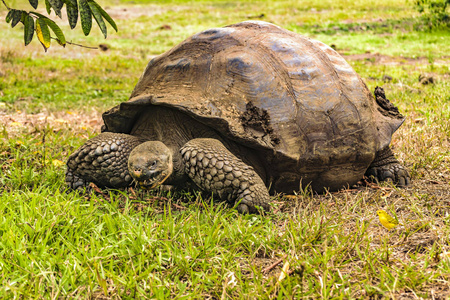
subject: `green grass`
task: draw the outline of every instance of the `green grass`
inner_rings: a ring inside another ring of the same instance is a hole
[[[138,73],[137,66],[134,60],[100,54],[91,59],[55,59],[24,57],[17,57],[7,51],[0,54],[7,67],[7,74],[0,84],[0,88],[3,92],[2,100],[7,104],[19,109],[30,111],[40,111],[44,108],[53,111],[65,109],[72,110],[85,110],[110,107],[113,99],[118,103],[127,99],[133,86],[137,81],[136,73]]]
[[[6,23],[0,23],[0,278],[0,299],[47,299],[67,298],[90,299],[256,299],[441,298],[450,298],[450,243],[450,200],[450,80],[448,31],[415,31],[423,25],[410,1],[257,1],[249,3],[234,1],[143,1],[106,1],[102,3],[117,21],[120,31],[115,33],[110,30],[108,39],[104,41],[98,28],[94,28],[91,36],[85,38],[78,27],[74,32],[63,26],[69,41],[86,45],[108,44],[107,52],[70,46],[64,49],[54,44],[46,54],[36,40],[23,48],[21,27],[11,30]],[[387,96],[407,117],[405,123],[394,136],[392,144],[398,157],[409,169],[413,180],[411,188],[400,189],[384,184],[317,195],[306,190],[293,197],[274,196],[273,211],[265,216],[240,215],[233,209],[196,193],[129,190],[95,192],[85,195],[67,191],[64,184],[65,161],[71,153],[100,130],[101,112],[127,99],[149,60],[200,30],[242,21],[262,14],[262,19],[333,45],[349,62],[372,90],[377,86],[383,86]],[[375,212],[380,208],[395,214],[403,225],[389,232],[379,225]],[[434,84],[424,85],[419,82],[419,75],[433,76]],[[278,281],[283,267],[289,272],[285,279]],[[283,262],[269,270],[264,270],[281,258]]]

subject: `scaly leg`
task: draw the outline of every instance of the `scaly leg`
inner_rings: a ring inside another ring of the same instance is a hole
[[[401,187],[406,186],[410,184],[410,176],[406,168],[402,165],[399,162],[395,157],[391,149],[388,147],[378,152],[374,160],[367,170],[365,175],[370,178],[380,181],[391,181]]]
[[[270,209],[269,203],[270,197],[267,189],[264,183],[260,177],[251,166],[249,166],[233,154],[219,141],[215,139],[203,138],[198,138],[190,141],[181,148],[181,152],[185,166],[186,173],[201,189],[219,195],[220,199],[236,202],[241,200],[238,210],[243,213],[252,213],[257,212],[256,206],[262,207],[266,211]]]
[[[90,140],[89,140],[75,152],[70,156],[67,162],[67,168],[65,181],[70,188],[81,190],[88,187],[89,183],[92,182],[101,187],[106,187],[117,188],[129,186],[133,180],[128,172],[127,164],[129,155],[133,148],[142,143],[142,140],[134,136],[116,133],[102,133]]]

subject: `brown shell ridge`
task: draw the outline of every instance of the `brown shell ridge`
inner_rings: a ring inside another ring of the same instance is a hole
[[[281,68],[274,68],[275,65],[281,66],[285,66],[284,62],[280,60],[280,59],[273,55],[272,51],[269,51],[267,47],[264,46],[260,43],[255,43],[252,45],[247,45],[248,48],[252,50],[255,56],[259,58],[260,61],[264,63],[266,67],[270,68],[274,73],[280,75],[280,80],[279,81],[283,83],[283,85],[286,89],[293,100],[297,102],[295,94],[289,75],[285,69]],[[271,59],[266,59],[258,54],[259,52],[258,50],[262,51]],[[258,37],[256,37],[250,40],[257,39],[262,39]]]
[[[152,96],[143,95],[134,98],[132,102],[124,102],[118,105],[103,113],[102,117],[106,127],[105,131],[109,132],[124,133],[130,133],[135,122],[143,108],[148,106],[152,104]]]
[[[238,54],[245,53],[252,58],[255,62],[259,60],[259,64],[264,66],[263,69],[268,71],[269,74],[274,74],[274,82],[286,91],[289,91],[287,96],[291,99],[292,105],[297,112],[298,108],[297,105],[301,105],[301,102],[296,101],[292,86],[290,83],[288,74],[284,70],[284,64],[273,55],[270,50],[264,47],[251,47],[251,44],[255,42],[251,38],[243,40],[240,44],[238,39],[231,48],[226,50],[227,57],[233,57],[233,52]],[[244,88],[241,93],[249,104],[253,99],[258,99],[258,95],[255,92],[259,86],[258,81],[254,81],[252,74],[243,73],[240,71],[234,72],[229,70],[226,74],[230,74],[229,79],[230,82],[224,87],[225,94],[228,94],[230,89],[236,84],[240,89]],[[209,83],[206,93],[203,94],[206,99],[213,99],[215,95],[211,94],[211,83]],[[214,71],[210,71],[207,77],[212,79]],[[221,57],[222,53],[215,53],[214,57]],[[271,149],[274,145],[265,145],[266,147]],[[215,65],[214,59],[211,66]],[[246,139],[246,141],[251,140],[251,137]],[[267,104],[271,107],[272,107],[272,104]],[[258,85],[253,85],[255,83]]]
[[[299,111],[306,109],[301,101],[298,101],[297,97],[295,94],[294,89],[285,65],[283,61],[277,57],[273,55],[272,51],[265,46],[260,43],[254,41],[257,40],[261,40],[264,36],[256,36],[246,41],[247,49],[252,51],[255,58],[264,65],[266,69],[271,70],[275,77],[277,81],[287,92],[287,94],[292,102],[295,109],[295,119],[298,117]],[[309,138],[301,126],[297,126],[298,131],[299,131],[305,140],[309,143]],[[273,145],[271,146],[266,146],[269,150]],[[259,55],[262,51],[265,55]],[[277,65],[280,68],[276,68]]]
[[[210,127],[218,130],[219,135],[244,145],[247,145],[255,149],[266,149],[270,148],[269,146],[263,147],[264,146],[252,139],[238,136],[234,133],[229,123],[223,119],[218,117],[204,116],[197,115],[193,112],[180,105],[175,105],[165,102],[163,97],[155,97],[151,95],[140,95],[135,97],[129,102],[124,102],[117,106],[107,111],[103,114],[103,118],[107,132],[126,133],[126,134],[130,133],[135,123],[139,116],[146,107],[147,110],[149,106],[163,106],[178,110],[188,115],[194,119]]]
[[[266,68],[270,70],[277,75],[278,82],[284,87],[293,102],[295,109],[295,119],[297,119],[300,112],[301,111],[306,109],[301,101],[298,101],[288,72],[287,72],[285,63],[278,57],[273,55],[273,51],[263,44],[264,43],[257,42],[265,39],[264,33],[253,37],[245,41],[248,49],[252,51],[255,56],[260,62],[264,64]],[[295,34],[273,25],[271,29],[278,28],[277,33],[281,35],[287,35],[298,38]],[[308,136],[301,126],[296,126],[306,143],[310,143]],[[265,56],[260,55],[259,52],[263,52]],[[247,28],[256,26],[246,26]],[[272,29],[270,33],[274,33]],[[279,65],[279,68],[274,67]]]
[[[355,104],[344,94],[340,92],[339,96],[341,100],[345,101],[353,108],[353,112],[357,114],[359,128],[351,132],[347,132],[346,136],[342,136],[337,130],[337,125],[336,121],[332,118],[332,112],[335,110],[336,104],[329,110],[325,110],[321,112],[329,121],[332,132],[333,139],[327,139],[325,145],[332,146],[336,141],[343,140],[349,136],[357,135],[365,130],[365,127],[369,124],[363,124],[361,121],[361,116],[359,111]],[[316,44],[306,38],[302,41],[310,47],[310,48],[315,49],[315,54],[317,54],[322,62],[325,64],[330,71],[321,75],[325,77],[329,75],[336,79],[332,81],[334,86],[336,84],[336,89],[341,91],[344,90],[342,81],[339,75],[330,59],[330,57],[319,48]],[[312,143],[311,142],[308,136],[303,132],[308,144]],[[309,84],[314,86],[314,83]],[[302,88],[307,88],[307,85]],[[301,127],[298,128],[303,131]],[[348,164],[346,162],[342,164]],[[296,115],[296,120],[298,117]]]
[[[248,54],[252,54],[254,58],[255,58],[264,65],[265,69],[272,71],[273,74],[276,74],[275,78],[276,82],[282,86],[287,90],[291,100],[293,104],[302,106],[303,104],[297,101],[295,93],[292,85],[290,81],[289,74],[282,68],[277,68],[274,66],[280,66],[284,67],[284,63],[273,55],[265,46],[254,47],[247,45],[245,49],[236,49],[236,52],[242,52],[242,50],[246,50]],[[299,107],[295,106],[296,114]],[[260,55],[259,52],[264,52],[265,55]],[[241,74],[234,74],[237,75],[244,76]],[[266,57],[271,57],[268,59],[264,58]],[[251,101],[253,99],[247,99]]]
[[[269,59],[264,59],[263,62],[270,67],[279,66],[282,72],[281,74],[277,69],[270,68],[275,71],[273,72],[280,75],[276,77],[282,78],[281,82],[287,82],[291,84],[287,85],[285,83],[286,90],[290,91],[291,96],[296,102],[296,110],[294,119],[298,119],[300,111],[304,110],[304,113],[308,114],[309,110],[304,107],[302,101],[298,101],[297,97],[293,91],[293,88],[287,71],[287,67],[281,59],[273,56],[272,51],[263,46],[263,43],[258,43],[257,39],[265,40],[262,34],[246,41],[249,44],[256,45],[256,52],[260,51],[268,54]],[[324,77],[330,76],[331,78],[328,82],[335,85],[335,90],[344,90],[343,82],[342,81],[332,62],[327,54],[323,52],[321,48],[306,38],[300,38],[296,35],[282,29],[278,29],[276,34],[281,34],[281,36],[292,36],[298,44],[304,45],[304,48],[311,48],[319,61],[321,61],[329,72],[320,74]],[[341,101],[345,101],[348,105],[352,107],[352,111],[356,114],[358,122],[357,129],[352,132],[346,132],[346,136],[357,135],[361,132],[364,131],[368,124],[364,124],[361,120],[361,116],[357,107],[345,94],[340,93]],[[325,141],[325,144],[332,145],[333,141],[345,138],[336,131],[336,123],[332,116],[327,113],[333,110],[335,106],[327,111],[318,111],[315,113],[320,113],[325,115],[333,134],[334,139]],[[302,134],[306,144],[311,144],[311,141],[302,126],[297,126],[297,130]],[[307,89],[307,86],[303,86],[299,89]],[[270,33],[273,34],[275,30],[271,30]],[[316,84],[311,82],[310,86]],[[251,27],[258,27],[256,26],[248,26]]]
[[[330,71],[329,74],[333,74],[333,77],[337,80],[334,80],[334,85],[336,82],[339,87],[337,88],[341,91],[345,90],[345,86],[343,84],[340,76],[331,60],[330,56],[319,48],[316,44],[309,40],[305,39],[305,43],[308,43],[310,47],[313,47],[318,55],[327,66]],[[349,105],[353,107],[353,111],[357,114],[360,128],[364,128],[366,124],[363,125],[361,116],[359,110],[356,106],[346,95],[341,92],[339,96],[342,99],[346,101]],[[332,121],[331,115],[326,114],[330,119]],[[362,131],[359,129],[354,132]],[[341,56],[337,52],[335,54]]]

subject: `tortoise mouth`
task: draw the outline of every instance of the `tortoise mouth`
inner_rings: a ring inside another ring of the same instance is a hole
[[[168,177],[169,177],[170,173],[169,171],[168,174],[165,174],[161,173],[161,175],[155,178],[155,177],[144,180],[139,180],[135,179],[135,181],[139,184],[140,188],[144,189],[145,190],[150,190],[155,188],[162,184]]]

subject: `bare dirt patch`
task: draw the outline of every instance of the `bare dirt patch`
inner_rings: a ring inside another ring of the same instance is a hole
[[[178,5],[166,6],[147,4],[145,5],[121,6],[105,7],[105,9],[111,17],[115,20],[132,20],[136,19],[140,17],[150,17],[161,14],[171,11],[176,12],[182,11],[189,8],[184,6]]]
[[[36,114],[29,114],[21,111],[17,111],[12,113],[3,111],[0,110],[0,127],[4,128],[9,138],[18,136],[24,133],[32,133],[45,128],[50,128],[54,131],[64,130],[68,130],[76,132],[86,132],[91,131],[99,132],[102,124],[101,114],[97,112],[93,112],[89,114],[85,113],[71,112],[70,111],[49,113],[50,112],[43,112]]]
[[[389,65],[393,66],[402,65],[430,65],[431,63],[427,57],[417,57],[415,58],[399,56],[394,57],[377,53],[370,53],[370,52],[359,54],[346,54],[339,50],[341,55],[347,60],[359,61],[363,61],[368,62],[374,65]],[[450,56],[442,56],[441,58],[433,61],[433,64],[438,65],[446,65],[450,64]]]

